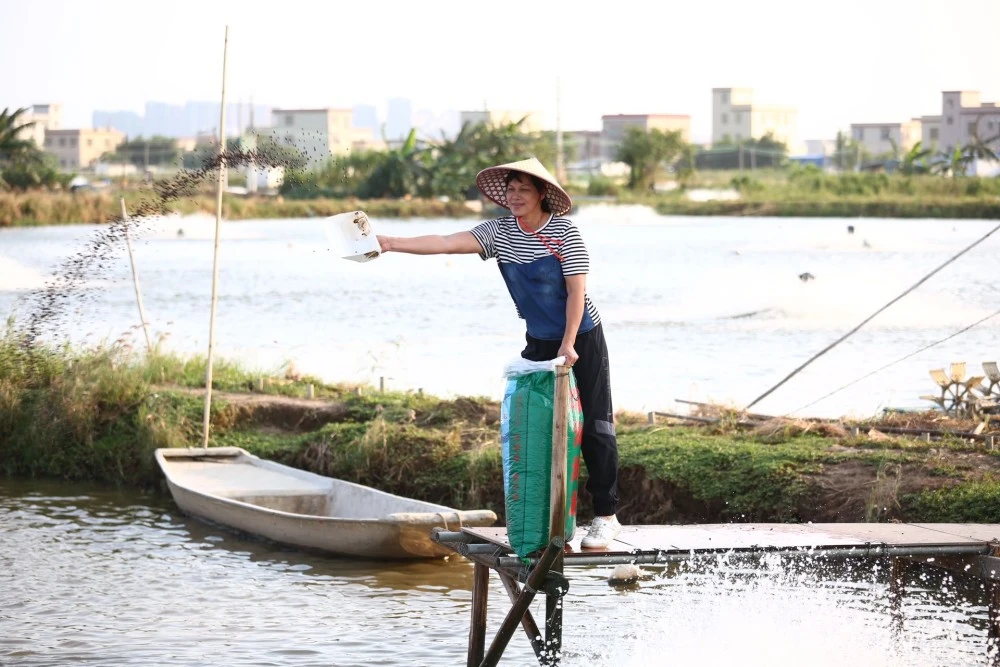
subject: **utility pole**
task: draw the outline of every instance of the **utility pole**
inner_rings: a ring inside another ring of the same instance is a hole
[[[560,76],[556,80],[556,178],[561,184],[565,186],[565,178],[563,136],[561,126]]]

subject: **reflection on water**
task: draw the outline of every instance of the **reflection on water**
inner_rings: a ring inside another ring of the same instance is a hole
[[[439,665],[464,663],[470,609],[471,565],[459,559],[413,563],[366,562],[324,557],[247,539],[179,516],[169,498],[66,484],[0,481],[0,665]],[[975,665],[984,663],[986,615],[982,586],[930,570],[916,572],[908,581],[902,633],[893,635],[884,564],[875,560],[824,566],[763,557],[649,569],[635,591],[616,591],[606,584],[607,568],[573,569],[565,616],[565,665],[661,665],[682,663],[764,665]],[[489,632],[497,630],[507,607],[505,594],[495,577],[491,580]],[[502,665],[533,665],[535,660],[522,634],[514,636]],[[541,599],[531,609],[537,620],[544,618]]]

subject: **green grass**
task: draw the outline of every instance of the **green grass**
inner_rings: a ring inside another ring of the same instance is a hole
[[[1000,481],[991,477],[985,480],[960,483],[948,488],[924,491],[903,496],[900,501],[904,511],[908,516],[914,516],[925,522],[943,522],[1000,523]]]
[[[861,476],[853,506],[866,508],[859,520],[901,516],[909,520],[1000,521],[1000,483],[954,454],[982,451],[979,446],[957,440],[931,443],[902,439],[878,443],[862,438],[834,438],[786,429],[760,437],[739,431],[734,423],[709,428],[651,427],[625,419],[619,427],[622,504],[656,522],[684,516],[708,520],[773,521],[805,520],[825,502],[818,481],[831,470],[856,470]],[[203,398],[194,390],[203,384],[204,360],[166,355],[141,356],[119,347],[82,350],[27,346],[11,328],[0,340],[0,475],[88,481],[104,484],[157,488],[163,480],[152,455],[158,447],[198,446],[202,434]],[[277,397],[270,408],[218,394],[212,404],[210,445],[237,445],[255,454],[307,470],[377,487],[386,491],[461,508],[485,507],[503,514],[502,466],[499,443],[499,405],[484,398],[441,399],[412,393],[376,391],[313,381],[316,392],[336,408],[334,422],[301,429],[273,409],[311,410]],[[262,373],[222,361],[215,366],[214,386],[221,391],[246,392]],[[944,489],[920,490],[896,498],[897,483],[915,470]],[[303,396],[308,379],[276,378],[267,391],[285,396]],[[581,515],[588,513],[586,495],[581,498]]]

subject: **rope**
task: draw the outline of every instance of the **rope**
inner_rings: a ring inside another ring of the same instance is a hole
[[[1000,230],[1000,223],[984,235],[940,265],[917,282],[866,318],[852,329],[808,359],[772,387],[749,403],[744,409],[748,410],[772,393],[813,362],[855,333],[877,316],[913,291],[950,264]]]
[[[919,349],[850,382],[809,403],[787,413],[785,417],[810,407],[851,386],[892,366],[951,339],[1000,314],[999,310],[987,316],[946,337],[929,344]]]

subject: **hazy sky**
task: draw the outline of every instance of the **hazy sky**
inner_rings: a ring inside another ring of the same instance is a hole
[[[980,89],[986,101],[1000,100],[1000,0],[687,0],[616,0],[600,3],[529,0],[514,2],[369,0],[301,2],[297,1],[133,0],[0,0],[0,107],[61,101],[67,127],[89,126],[93,109],[142,111],[145,101],[218,100],[220,91],[224,26],[230,24],[228,100],[289,107],[384,105],[388,97],[410,97],[415,109],[482,108],[540,109],[554,124],[557,76],[561,79],[563,129],[599,129],[602,113],[683,113],[692,115],[694,139],[705,140],[710,133],[711,87],[752,86],[759,102],[798,106],[802,138],[829,137],[852,122],[888,122],[940,111],[940,90]]]

